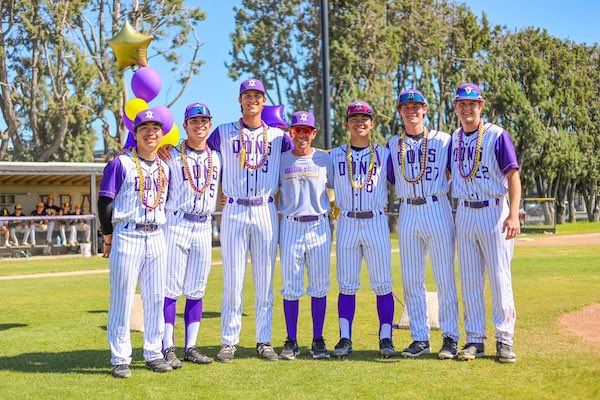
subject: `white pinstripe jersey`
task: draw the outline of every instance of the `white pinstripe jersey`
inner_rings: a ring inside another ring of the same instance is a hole
[[[260,196],[273,196],[279,187],[279,166],[282,152],[291,149],[291,139],[281,129],[269,127],[267,131],[268,147],[268,160],[265,166],[257,170],[241,167],[242,160],[240,156],[240,134],[238,128],[238,122],[234,122],[220,125],[212,132],[207,142],[209,147],[221,153],[224,172],[222,179],[223,192],[227,197],[242,198],[248,198]],[[243,127],[243,132],[246,145],[246,160],[251,164],[255,165],[259,164],[263,156],[263,127],[252,130]]]
[[[330,154],[332,159],[334,171],[334,189],[337,206],[343,211],[357,211],[361,212],[378,210],[382,211],[387,205],[387,165],[390,154],[388,148],[373,143],[375,153],[375,163],[373,175],[371,180],[363,189],[355,190],[351,185],[348,175],[347,154],[348,148],[347,143],[333,149]],[[368,173],[368,169],[371,157],[371,153],[368,147],[359,151],[350,149],[352,153],[354,179],[357,184],[361,184],[366,180]]]
[[[154,204],[158,191],[159,166],[163,168],[165,186],[159,207],[152,209],[147,208],[141,203],[139,189],[139,180],[136,166],[131,152],[128,151],[118,155],[106,165],[100,187],[99,195],[114,199],[113,204],[112,223],[129,223],[146,224],[151,223],[162,225],[166,223],[165,206],[169,183],[170,173],[168,165],[160,160],[149,164],[143,160],[139,162],[145,178],[144,183],[147,204]]]
[[[505,174],[511,170],[519,168],[513,143],[511,137],[503,128],[491,123],[485,123],[484,130],[481,155],[479,168],[474,178],[467,182],[460,174],[461,168],[464,175],[468,174],[473,167],[476,150],[477,132],[468,136],[463,134],[463,140],[462,149],[459,149],[459,134],[462,128],[456,130],[453,134],[452,143],[452,172],[453,184],[452,195],[456,198],[468,200],[485,200],[505,196],[508,190],[508,182]]]
[[[427,155],[426,168],[421,180],[414,183],[409,182],[403,177],[401,169],[400,136],[395,134],[388,142],[387,146],[391,153],[388,169],[388,179],[395,187],[397,198],[422,198],[433,195],[446,194],[449,189],[449,183],[445,171],[450,169],[451,136],[447,133],[434,130],[428,132]],[[404,149],[405,171],[407,177],[411,179],[416,178],[421,170],[421,163],[423,138],[416,140],[407,135]]]
[[[283,215],[292,217],[313,215],[322,215],[327,213],[331,208],[326,188],[333,186],[332,165],[330,155],[315,148],[312,154],[305,156],[296,156],[290,151],[283,153],[281,158],[280,175],[281,191],[279,201],[279,210]]]
[[[171,159],[167,161],[171,172],[171,178],[169,194],[166,205],[167,210],[172,211],[180,210],[186,213],[200,215],[211,215],[216,209],[219,183],[221,176],[221,158],[218,152],[207,148],[205,151],[199,152],[186,149],[186,160],[188,164],[188,170],[194,181],[194,185],[199,189],[203,187],[208,177],[208,172],[209,165],[208,152],[210,152],[212,159],[212,181],[210,185],[203,194],[199,194],[194,191],[190,185],[185,175],[183,164],[182,155],[178,146],[171,149]]]

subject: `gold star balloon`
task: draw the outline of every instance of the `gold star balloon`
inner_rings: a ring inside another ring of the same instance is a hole
[[[120,31],[112,38],[107,41],[108,45],[112,48],[115,54],[118,68],[122,70],[129,66],[139,65],[143,67],[148,66],[147,55],[147,51],[149,44],[153,39],[153,35],[147,35],[136,31],[128,21],[126,21]]]

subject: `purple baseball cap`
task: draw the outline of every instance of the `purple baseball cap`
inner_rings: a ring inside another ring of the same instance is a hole
[[[155,122],[163,126],[163,121],[161,120],[160,113],[152,108],[146,110],[140,111],[136,116],[134,120],[133,130],[135,131],[138,127],[144,123],[151,122]]]
[[[251,90],[255,90],[260,92],[265,93],[264,85],[263,84],[259,79],[255,78],[252,78],[245,80],[241,83],[240,88],[240,95],[245,92]]]
[[[350,103],[347,108],[347,116],[358,114],[365,114],[370,116],[373,117],[373,112],[371,107],[367,102],[361,101],[357,101]]]
[[[315,118],[312,113],[305,111],[298,111],[293,114],[292,119],[291,127],[298,126],[308,126],[316,129]]]
[[[419,103],[427,105],[427,101],[425,97],[421,91],[414,89],[409,89],[400,93],[398,99],[397,104],[400,105],[407,103]]]
[[[184,121],[186,121],[190,118],[199,116],[204,117],[212,118],[210,111],[206,105],[202,103],[192,103],[186,107],[185,112]]]
[[[482,92],[480,88],[476,84],[470,83],[465,83],[460,85],[456,91],[456,93],[454,97],[454,101],[462,100],[466,100],[483,101]]]

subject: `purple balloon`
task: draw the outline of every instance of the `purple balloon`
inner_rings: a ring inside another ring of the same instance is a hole
[[[273,106],[264,106],[262,113],[262,119],[268,126],[275,127],[283,129],[287,129],[288,125],[285,120],[285,116],[284,105],[277,105]]]
[[[133,121],[129,119],[124,111],[123,112],[122,119],[125,126],[129,132],[132,132],[133,130]]]
[[[148,102],[152,101],[158,94],[161,88],[161,80],[158,72],[150,67],[144,67],[137,70],[133,75],[131,82],[132,90],[136,97],[140,98]]]
[[[123,149],[131,148],[136,146],[136,144],[133,133],[130,131],[128,134],[127,140],[126,141],[123,147]]]
[[[174,118],[173,114],[170,109],[165,106],[156,106],[151,109],[159,113],[160,117],[163,122],[163,131],[166,135],[172,129],[174,121]]]

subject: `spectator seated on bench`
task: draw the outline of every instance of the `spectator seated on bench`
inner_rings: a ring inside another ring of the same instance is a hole
[[[46,245],[52,245],[52,232],[54,228],[54,221],[49,222],[45,219],[42,218],[31,221],[30,228],[31,243],[33,247],[36,243],[36,239],[35,236],[36,232],[46,232]],[[36,210],[31,213],[31,216],[36,216],[43,217],[48,216],[45,209],[45,205],[42,201],[37,204]]]
[[[22,233],[23,235],[21,243],[23,246],[29,246],[28,239],[30,235],[30,229],[28,221],[10,221],[9,224],[10,235],[12,239],[12,245],[19,246],[19,241],[17,237],[17,233]],[[13,215],[11,216],[19,217],[24,216],[22,212],[22,206],[16,203]]]

